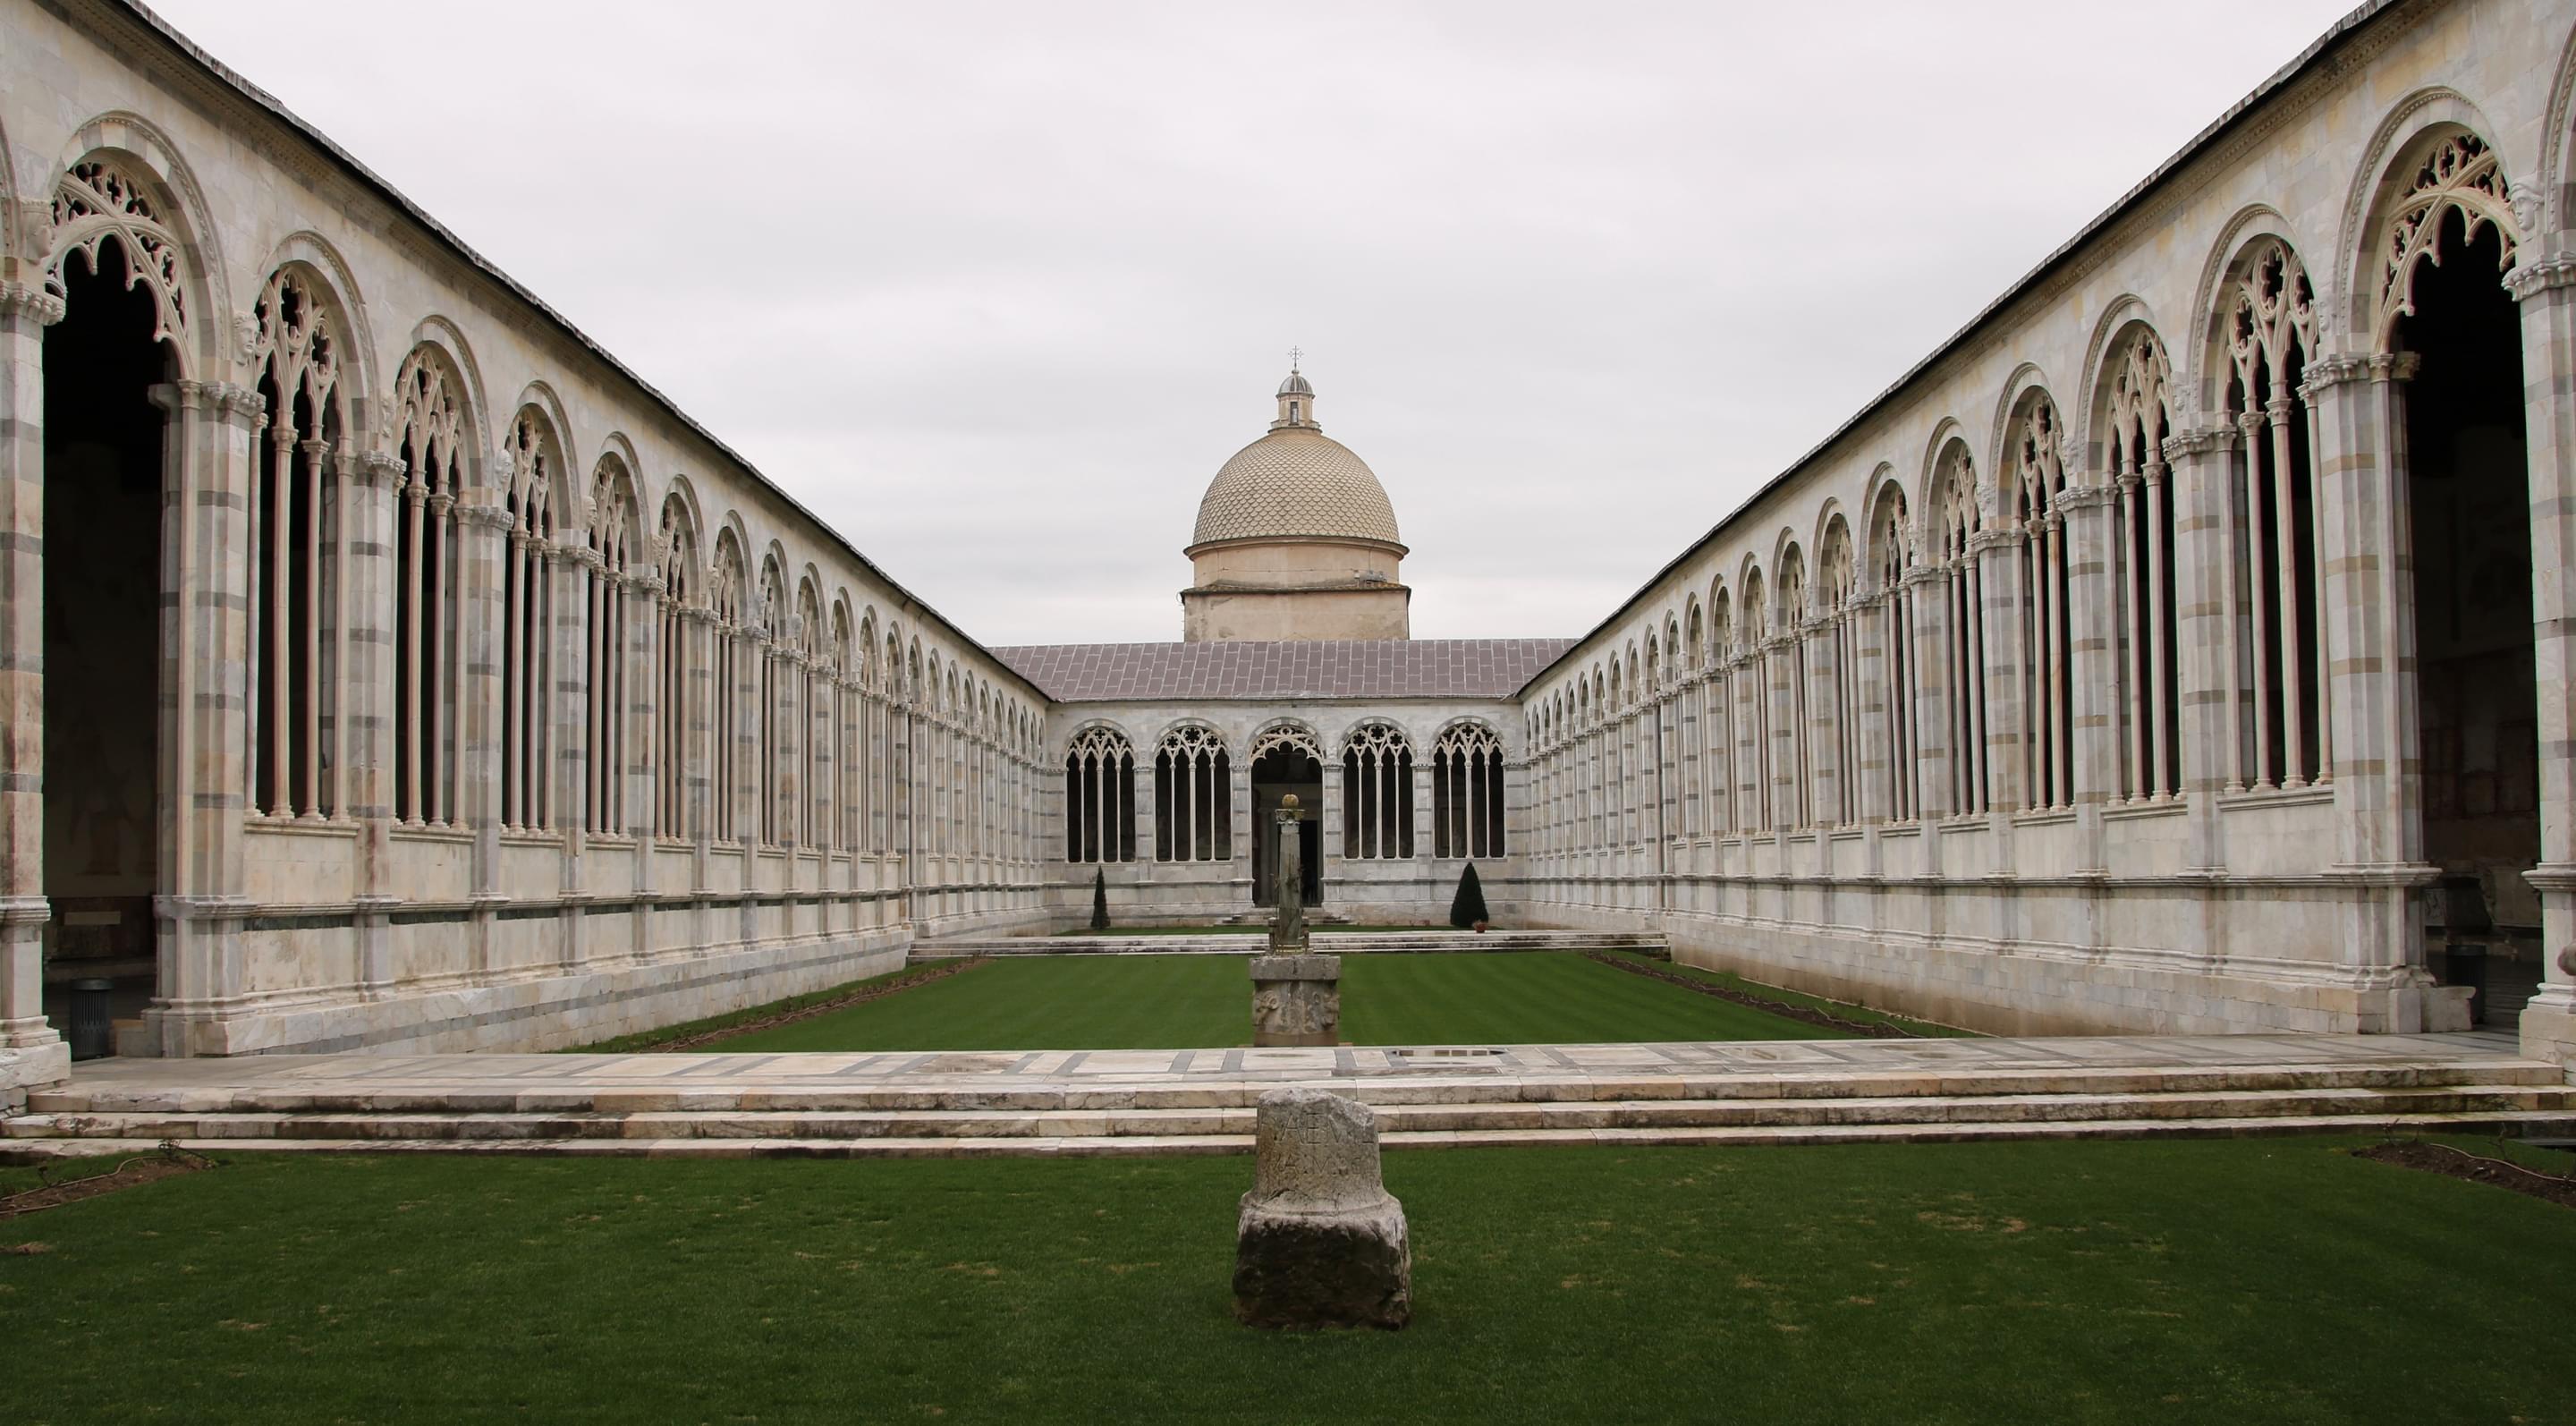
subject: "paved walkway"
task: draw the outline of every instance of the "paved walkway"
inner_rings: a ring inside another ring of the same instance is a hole
[[[1988,1073],[2477,1066],[2518,1062],[2513,1040],[2501,1034],[2412,1036],[2278,1035],[1713,1042],[1433,1047],[974,1052],[615,1054],[280,1055],[188,1060],[116,1059],[78,1065],[70,1090],[39,1091],[39,1099],[76,1097],[95,1107],[126,1100],[220,1102],[237,1094],[535,1100],[644,1093],[688,1098],[890,1089],[1060,1092],[1090,1088],[1177,1088],[1263,1082],[1379,1080],[1410,1077],[1482,1081],[1667,1082],[1668,1093],[1714,1079],[1918,1076],[1928,1080],[1971,1080]]]

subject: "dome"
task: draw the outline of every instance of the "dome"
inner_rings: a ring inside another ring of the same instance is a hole
[[[1310,383],[1298,372],[1292,369],[1291,373],[1285,378],[1275,394],[1282,397],[1292,395],[1313,395],[1313,389]]]
[[[1390,499],[1369,467],[1348,448],[1308,425],[1277,428],[1239,451],[1223,465],[1203,495],[1192,545],[1247,539],[1308,537],[1357,539],[1401,546]]]

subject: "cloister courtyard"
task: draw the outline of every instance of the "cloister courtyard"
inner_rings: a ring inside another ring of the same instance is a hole
[[[931,8],[572,21],[576,6],[415,16],[314,63],[331,6],[247,30],[239,71],[141,0],[0,1],[0,1422],[981,1421],[2576,1422],[2576,188],[2576,7],[2564,0],[2367,0],[2261,68],[2107,208],[2076,208],[2059,128],[2123,142],[2280,16],[2241,11],[2177,67],[2140,58],[2182,21],[2030,62],[1966,13],[1902,7],[1841,34],[1798,12],[1029,11],[1007,26]],[[631,365],[280,96],[341,94],[395,48],[403,125],[387,162],[465,165],[489,226],[578,286],[645,252],[646,276],[587,306],[662,358]],[[1386,1330],[1258,1330],[1228,1275],[1256,1212],[1292,1246],[1376,1223]],[[1747,125],[1708,117],[1814,56],[1768,23],[1828,32],[1839,71]],[[1933,100],[2031,94],[2100,65],[2100,90],[1954,135]],[[747,382],[772,425],[729,438],[673,398]],[[1226,344],[1311,321],[1339,345],[1243,365]],[[1901,122],[1842,132],[1911,67],[1939,77]],[[1999,291],[1900,293],[2027,251]],[[598,40],[660,43],[658,74],[590,62]],[[2006,17],[2023,39],[2095,23],[2080,7]]]

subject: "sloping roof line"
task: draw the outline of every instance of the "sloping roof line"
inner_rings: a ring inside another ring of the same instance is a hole
[[[129,14],[181,56],[318,148],[344,171],[434,237],[456,257],[498,285],[631,386],[675,422],[776,497],[922,617],[939,625],[967,647],[992,658],[993,652],[892,577],[837,530],[543,300],[483,256],[376,173],[279,101],[213,56],[139,0],[107,0]]]
[[[2324,34],[2233,105],[1953,333],[1825,437],[1739,503],[1568,648],[1568,656],[1617,623],[1652,595],[1673,573],[1721,536],[1736,520],[1796,477],[1801,471],[1891,403],[1932,368],[1967,343],[1970,337],[2068,261],[2246,118],[2259,105],[2322,62],[2330,52],[2384,12],[2407,4],[2410,0],[2366,0],[2330,26]],[[1535,672],[1523,692],[1553,673],[1562,656]]]
[[[1559,658],[1573,641],[1562,639],[1479,640],[1267,641],[1002,646],[991,651],[1055,702],[1293,699],[1510,698],[1529,682],[1531,672]]]

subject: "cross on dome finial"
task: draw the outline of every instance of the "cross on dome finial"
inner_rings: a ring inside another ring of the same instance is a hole
[[[1292,363],[1292,374],[1299,372],[1302,356],[1302,348],[1297,346],[1292,346],[1288,352]]]

